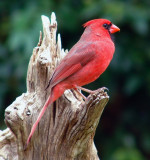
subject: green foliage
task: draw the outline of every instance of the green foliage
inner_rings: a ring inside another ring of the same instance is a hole
[[[135,149],[131,149],[121,148],[117,150],[112,156],[112,160],[144,160],[143,156]]]
[[[0,129],[4,129],[3,116],[5,108],[14,101],[17,96],[26,91],[26,75],[29,59],[32,53],[32,50],[38,42],[39,32],[42,28],[40,16],[43,14],[49,16],[52,11],[56,13],[58,24],[58,32],[60,32],[62,36],[63,48],[71,48],[79,38],[83,31],[82,24],[91,19],[98,18],[105,18],[109,19],[115,24],[120,27],[121,32],[115,34],[116,51],[113,60],[105,73],[98,80],[86,87],[94,89],[104,86],[109,88],[110,101],[103,114],[100,125],[96,133],[95,142],[101,157],[104,160],[143,160],[150,159],[150,120],[149,116],[150,110],[149,106],[150,88],[150,46],[149,42],[150,38],[150,0],[145,0],[141,1],[135,0],[128,0],[124,1],[114,0],[115,1],[107,0],[55,0],[19,1],[15,0],[11,2],[7,0],[1,2],[0,7],[0,62],[0,114],[1,118],[0,125]]]

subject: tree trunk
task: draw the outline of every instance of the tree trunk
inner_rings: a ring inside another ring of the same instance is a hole
[[[109,98],[106,92],[95,92],[95,94],[89,95],[84,102],[81,96],[72,90],[66,90],[63,96],[60,98],[50,106],[48,108],[41,120],[26,150],[24,148],[32,126],[36,120],[39,113],[50,93],[50,91],[45,89],[52,74],[54,69],[62,58],[68,53],[61,48],[61,41],[59,33],[56,43],[56,36],[57,24],[55,14],[51,14],[51,23],[48,18],[42,15],[43,29],[44,36],[43,37],[41,31],[38,45],[34,49],[29,63],[27,75],[27,92],[18,97],[5,111],[5,121],[8,127],[5,131],[0,131],[0,160],[71,160],[95,160],[99,159],[97,153],[93,140],[99,120],[104,108],[107,103]]]

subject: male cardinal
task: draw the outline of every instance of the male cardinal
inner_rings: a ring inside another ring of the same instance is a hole
[[[65,90],[70,89],[76,89],[77,91],[77,88],[83,89],[81,86],[88,84],[94,81],[105,71],[109,64],[112,59],[115,49],[114,43],[112,39],[112,34],[116,32],[120,31],[120,29],[109,21],[110,20],[104,19],[95,19],[87,22],[83,25],[85,28],[84,32],[78,42],[73,46],[69,52],[55,69],[53,74],[49,82],[48,87],[51,91],[50,95],[40,113],[37,119],[32,128],[29,136],[27,142],[26,146],[27,146],[35,130],[47,107],[49,106],[55,101],[63,94]]]

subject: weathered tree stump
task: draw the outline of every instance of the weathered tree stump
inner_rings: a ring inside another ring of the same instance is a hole
[[[61,48],[61,41],[59,33],[56,43],[56,36],[57,24],[55,14],[51,14],[51,23],[48,18],[42,15],[43,29],[44,36],[42,40],[42,35],[41,31],[38,45],[34,49],[29,63],[27,75],[27,92],[18,97],[5,111],[5,121],[8,127],[6,130],[0,132],[0,160],[71,160],[95,160],[99,159],[97,153],[93,140],[98,123],[103,110],[107,103],[109,98],[106,92],[97,93],[93,95],[89,95],[85,102],[80,96],[71,90],[65,91],[64,95],[49,107],[40,122],[26,150],[23,150],[32,126],[36,119],[48,96],[50,91],[45,89],[52,74],[54,69],[62,58],[68,53]]]

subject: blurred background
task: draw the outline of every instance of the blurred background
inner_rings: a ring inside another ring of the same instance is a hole
[[[21,95],[24,92],[26,92],[26,76],[28,64],[33,48],[37,45],[39,36],[39,31],[42,30],[41,15],[51,16],[50,15],[53,10],[56,13],[58,25],[58,32],[61,33],[63,48],[69,49],[77,42],[83,31],[82,24],[89,20],[97,18],[106,18],[110,20],[121,29],[120,33],[115,34],[116,51],[113,59],[109,67],[101,77],[95,82],[85,87],[92,89],[96,89],[104,86],[109,88],[110,100],[104,111],[97,129],[95,139],[95,143],[102,160],[150,160],[150,8],[150,0],[128,0],[124,1],[114,0],[58,0],[15,0],[11,1],[7,0],[0,2],[0,129],[2,130],[6,128],[4,121],[4,109],[13,102],[17,96]]]

